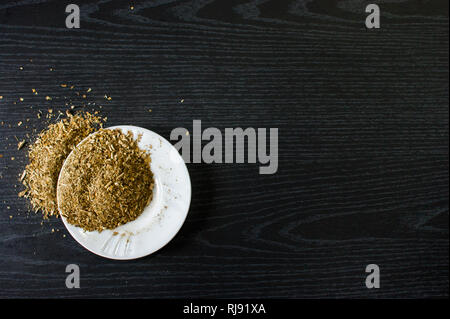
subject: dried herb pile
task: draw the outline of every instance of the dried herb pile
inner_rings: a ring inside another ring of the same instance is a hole
[[[32,206],[35,211],[41,210],[45,217],[58,214],[56,195],[57,180],[64,161],[74,147],[97,128],[101,126],[101,117],[85,112],[75,115],[67,114],[67,117],[54,124],[49,125],[47,129],[41,132],[34,143],[30,146],[28,155],[29,159],[29,163],[26,167],[21,177],[22,184],[27,188],[18,195],[29,198]]]
[[[101,231],[105,229],[113,229],[120,225],[136,219],[151,200],[153,187],[153,176],[150,169],[150,155],[138,147],[138,141],[134,140],[131,132],[125,134],[118,130],[109,130],[101,129],[81,143],[67,160],[62,171],[58,186],[58,200],[61,213],[69,223],[83,228],[88,231]]]

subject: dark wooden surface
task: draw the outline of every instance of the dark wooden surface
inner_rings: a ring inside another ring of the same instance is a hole
[[[449,294],[448,135],[448,1],[381,1],[381,30],[367,30],[364,26],[366,1],[236,0],[174,1],[75,1],[81,8],[81,28],[75,31],[64,28],[66,1],[0,1],[0,117],[0,155],[0,297],[344,297],[441,297]],[[276,175],[258,175],[258,164],[188,164],[193,190],[192,204],[186,223],[173,241],[158,253],[136,261],[111,261],[87,252],[70,237],[59,219],[52,219],[41,225],[42,216],[27,212],[26,200],[16,198],[20,187],[17,179],[26,162],[25,151],[16,151],[16,139],[44,124],[36,118],[37,109],[65,110],[64,101],[84,102],[75,92],[92,88],[86,101],[98,103],[109,125],[130,124],[146,127],[168,138],[173,127],[191,128],[193,119],[201,119],[203,127],[279,127],[279,169]],[[377,263],[381,269],[381,288],[369,290],[364,286],[366,264]],[[65,266],[73,262],[81,267],[81,289],[65,288]],[[61,82],[76,86],[72,91],[60,87]],[[111,95],[112,101],[106,101],[103,94]]]

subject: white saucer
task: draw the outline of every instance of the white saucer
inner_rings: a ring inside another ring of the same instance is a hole
[[[66,219],[61,215],[64,224],[69,232],[76,241],[91,252],[106,258],[122,260],[136,259],[151,254],[166,245],[177,233],[183,224],[188,212],[191,198],[191,184],[189,174],[183,159],[175,148],[165,139],[159,135],[144,128],[133,126],[114,126],[107,129],[120,129],[125,133],[129,131],[133,132],[135,140],[142,133],[142,137],[138,145],[142,149],[150,151],[151,157],[151,169],[154,175],[154,182],[153,199],[136,220],[120,226],[112,230],[104,230],[100,233],[96,231],[89,232],[68,223]],[[67,160],[62,167],[60,174],[64,171]],[[60,202],[59,196],[57,196],[58,206]],[[68,158],[74,153],[72,151]]]

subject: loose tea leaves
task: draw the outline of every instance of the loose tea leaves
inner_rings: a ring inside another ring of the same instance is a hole
[[[69,223],[89,231],[101,231],[105,229],[111,229],[136,219],[142,212],[152,198],[153,182],[153,175],[150,169],[150,155],[138,147],[138,141],[134,140],[132,132],[125,134],[118,130],[111,130],[101,129],[80,144],[68,158],[62,170],[58,186],[58,200],[61,213]]]
[[[49,125],[48,128],[40,133],[37,139],[30,147],[28,155],[29,159],[29,163],[26,167],[21,177],[21,181],[27,188],[18,195],[28,197],[34,210],[37,211],[41,210],[45,217],[58,214],[56,198],[56,189],[59,173],[64,161],[75,146],[101,125],[101,118],[86,112],[72,116],[69,113],[67,117],[54,124]]]
[[[118,130],[104,130],[101,123],[107,119],[85,112],[80,112],[74,115],[66,111],[67,117],[54,124],[50,125],[38,135],[36,141],[29,146],[29,162],[19,179],[26,187],[18,196],[28,197],[34,210],[41,210],[45,218],[54,215],[58,216],[60,210],[68,222],[89,231],[111,229],[135,219],[140,215],[152,198],[153,184],[153,175],[150,169],[150,155],[138,147],[139,139],[134,141],[132,133],[125,134]],[[19,141],[18,150],[24,146],[25,141]],[[97,131],[77,147],[77,145],[95,131]],[[67,158],[67,162],[62,173],[61,169]],[[73,149],[73,156],[67,157]],[[61,184],[57,185],[59,176]]]

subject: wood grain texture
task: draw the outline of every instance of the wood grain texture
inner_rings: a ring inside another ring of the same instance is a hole
[[[368,31],[364,26],[366,1],[220,0],[75,1],[81,8],[81,29],[66,29],[64,8],[70,1],[1,1],[0,6],[0,119],[0,175],[0,297],[201,297],[326,298],[349,297],[380,298],[449,297],[448,136],[448,1],[380,1],[382,28]],[[188,164],[193,190],[192,205],[184,227],[170,244],[152,256],[129,262],[105,260],[84,250],[69,236],[60,220],[52,219],[41,224],[41,216],[27,212],[27,203],[18,197],[17,178],[26,163],[25,151],[17,151],[15,136],[20,139],[34,127],[43,128],[43,123],[35,117],[38,109],[65,110],[65,101],[81,104],[85,101],[75,94],[92,87],[87,100],[98,103],[109,125],[133,124],[153,130],[168,138],[173,127],[191,128],[193,119],[202,119],[202,127],[279,127],[279,169],[276,175],[258,175],[258,164]],[[381,269],[381,289],[371,291],[364,286],[366,264],[377,263]],[[73,262],[81,267],[81,289],[65,288],[65,266]],[[74,84],[75,90],[60,88],[61,83]],[[106,101],[103,94],[111,95],[112,101]],[[33,96],[32,87],[40,93]]]

